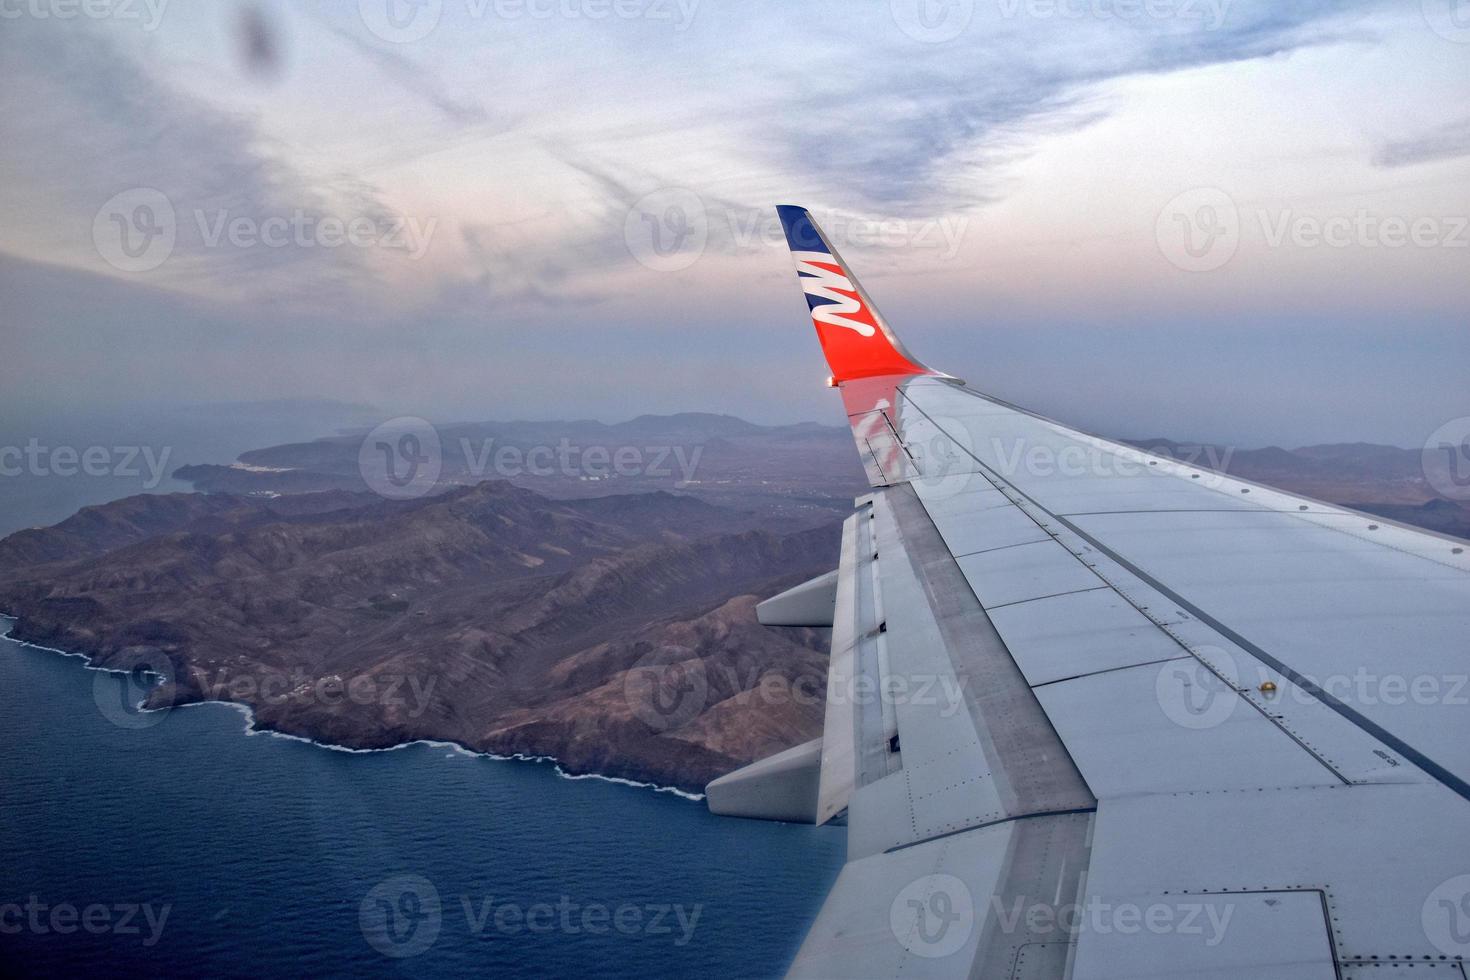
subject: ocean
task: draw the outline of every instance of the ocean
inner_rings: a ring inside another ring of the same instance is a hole
[[[246,450],[328,436],[350,426],[374,426],[382,417],[366,408],[321,401],[293,401],[200,405],[146,405],[106,411],[79,409],[70,413],[27,413],[0,401],[0,538],[19,529],[56,524],[81,508],[140,493],[190,492],[192,487],[170,475],[183,464],[229,463]]]
[[[593,779],[567,779],[551,764],[476,756],[446,745],[417,744],[385,752],[347,752],[266,734],[246,734],[247,717],[232,706],[205,703],[150,716],[131,709],[146,679],[86,669],[82,660],[0,639],[0,886],[0,955],[12,975],[415,976],[773,976],[783,972],[842,865],[844,830],[717,818],[676,794]]]
[[[242,711],[215,703],[140,716],[141,679],[86,669],[82,660],[0,639],[0,963],[10,975],[413,976],[771,976],[784,971],[844,860],[845,830],[714,818],[697,800],[596,779],[567,779],[550,763],[490,759],[442,745],[418,744],[387,752],[349,753],[272,735],[249,735]],[[133,493],[189,490],[149,465],[229,461],[245,449],[314,437],[373,420],[358,408],[319,403],[281,403],[23,419],[11,411],[0,424],[0,457],[0,533],[62,520],[81,506]],[[88,472],[77,463],[90,451],[99,465]]]

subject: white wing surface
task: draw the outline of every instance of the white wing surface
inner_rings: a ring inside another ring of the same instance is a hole
[[[805,210],[779,208],[818,333],[873,487],[846,523],[837,573],[762,604],[765,622],[833,625],[827,720],[822,740],[712,782],[708,800],[717,813],[848,823],[849,860],[791,968],[795,977],[1355,978],[1416,975],[1466,980],[1470,935],[1470,564],[1466,543],[1289,494],[1098,438],[981,394],[924,366],[905,350]]]

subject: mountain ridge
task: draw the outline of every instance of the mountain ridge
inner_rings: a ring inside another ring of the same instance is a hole
[[[710,678],[824,676],[825,657],[816,631],[770,631],[754,622],[754,601],[835,564],[838,532],[830,523],[781,533],[754,527],[751,514],[668,493],[556,501],[503,481],[486,481],[407,502],[333,492],[289,498],[177,495],[126,499],[89,509],[45,533],[23,532],[0,541],[0,606],[17,617],[13,638],[86,655],[95,667],[158,669],[167,680],[148,697],[156,708],[219,699],[250,707],[258,727],[354,748],[380,748],[417,739],[452,741],[476,751],[556,757],[572,773],[593,772],[698,791],[713,776],[819,733],[821,706],[809,704],[748,724],[761,705],[722,709],[721,719],[684,732],[645,710],[628,677],[642,659],[657,666],[687,660],[689,637],[701,637],[692,657]],[[358,702],[319,692],[322,684],[384,689],[395,678],[399,697]],[[716,684],[698,714],[739,693]],[[754,656],[763,670],[736,669]],[[403,701],[415,689],[423,703]]]

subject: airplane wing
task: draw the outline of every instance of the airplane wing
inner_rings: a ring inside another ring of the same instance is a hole
[[[805,209],[779,207],[801,285],[872,486],[845,523],[838,569],[761,604],[762,622],[833,628],[823,737],[710,783],[708,805],[716,813],[822,823],[846,815],[849,858],[790,969],[798,977],[1349,978],[1408,976],[1466,980],[1470,938],[1470,557],[1463,542],[1269,488],[1094,436],[978,392],[924,365],[904,348]]]

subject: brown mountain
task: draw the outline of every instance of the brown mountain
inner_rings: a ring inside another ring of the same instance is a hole
[[[89,654],[98,666],[153,666],[170,678],[151,695],[158,706],[216,698],[251,705],[259,726],[355,747],[382,747],[417,738],[448,739],[478,750],[555,756],[573,771],[593,771],[697,789],[715,775],[819,733],[825,658],[812,631],[771,631],[755,625],[753,600],[834,565],[838,535],[831,525],[777,535],[757,528],[751,514],[664,492],[555,501],[502,481],[491,481],[404,503],[345,491],[266,498],[197,494],[136,497],[86,509],[54,528],[20,532],[0,542],[0,608],[18,617],[17,638]],[[767,696],[783,686],[808,692],[802,698]]]

